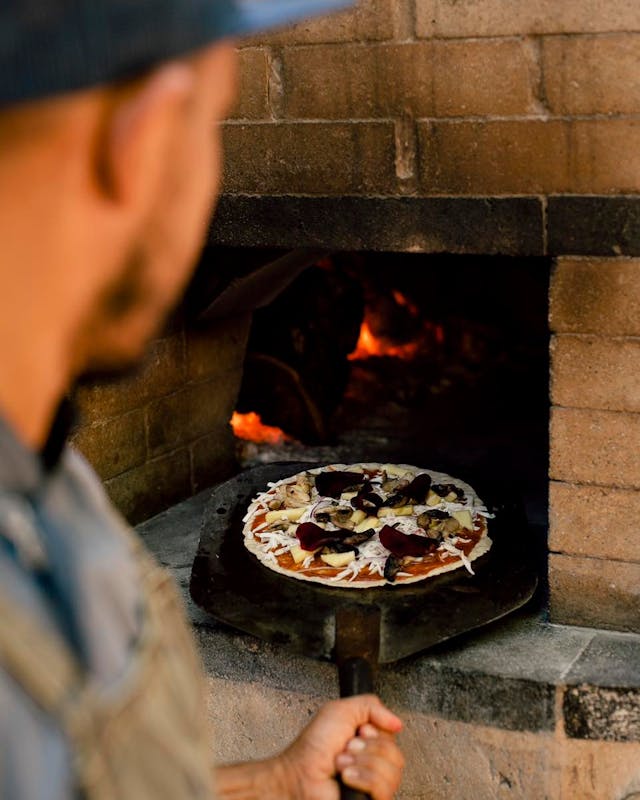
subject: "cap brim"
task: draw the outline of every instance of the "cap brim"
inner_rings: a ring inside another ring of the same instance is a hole
[[[283,27],[308,18],[345,8],[353,5],[353,0],[236,0],[237,13],[234,23],[235,30],[229,31],[230,35],[246,35],[279,27]]]

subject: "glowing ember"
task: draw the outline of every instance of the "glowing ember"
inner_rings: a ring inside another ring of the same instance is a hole
[[[414,358],[420,346],[420,342],[411,342],[400,345],[393,344],[384,338],[375,336],[371,330],[368,323],[365,319],[361,326],[360,335],[356,348],[348,357],[349,360],[358,360],[378,356],[384,356],[395,357],[406,360],[410,360]]]
[[[234,411],[230,424],[236,437],[242,439],[261,444],[265,443],[273,445],[279,445],[292,439],[279,428],[262,424],[260,416],[254,412],[243,414]]]

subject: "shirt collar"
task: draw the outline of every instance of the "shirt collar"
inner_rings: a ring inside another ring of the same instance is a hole
[[[44,447],[40,453],[31,450],[23,443],[5,420],[0,417],[0,487],[6,490],[27,493],[35,492],[41,484],[58,466],[74,417],[73,408],[70,402],[66,400],[60,405]]]

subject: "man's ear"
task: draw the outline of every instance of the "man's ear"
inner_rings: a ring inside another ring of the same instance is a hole
[[[100,169],[103,188],[116,203],[144,210],[154,197],[170,154],[174,137],[179,134],[187,103],[193,92],[195,81],[193,70],[181,61],[161,66],[116,98],[109,111],[101,144]]]

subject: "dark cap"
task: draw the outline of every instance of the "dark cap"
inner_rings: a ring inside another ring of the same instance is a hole
[[[253,33],[349,5],[349,0],[0,0],[0,106],[126,79],[141,73],[158,63],[189,53],[220,39]]]

